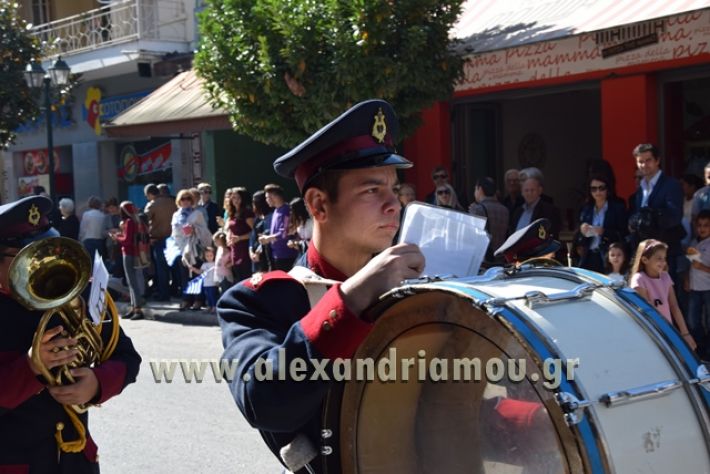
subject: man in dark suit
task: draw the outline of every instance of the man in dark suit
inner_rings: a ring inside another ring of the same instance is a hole
[[[517,231],[524,228],[538,219],[545,218],[550,221],[550,228],[551,238],[558,239],[561,228],[561,219],[559,209],[552,204],[544,201],[541,197],[543,193],[543,184],[541,178],[537,177],[528,177],[522,184],[522,194],[525,202],[512,213],[510,222],[509,235]]]
[[[633,151],[637,167],[642,176],[635,197],[635,210],[652,215],[653,219],[653,229],[658,233],[654,235],[639,236],[639,238],[656,238],[668,244],[668,259],[669,273],[677,286],[676,275],[676,257],[681,254],[681,241],[685,235],[681,222],[683,214],[683,192],[680,182],[674,178],[664,174],[660,168],[660,156],[658,148],[652,144],[638,144]]]

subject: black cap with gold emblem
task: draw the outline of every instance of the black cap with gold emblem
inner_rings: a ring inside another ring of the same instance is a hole
[[[560,248],[560,243],[552,238],[550,232],[551,224],[549,220],[544,217],[533,222],[527,226],[511,234],[505,242],[493,253],[496,257],[502,255],[508,263],[519,262],[536,257],[540,257],[557,252]]]
[[[393,166],[400,168],[410,168],[412,163],[396,153],[395,146],[398,137],[399,125],[395,114],[390,104],[382,100],[376,99],[359,103],[316,132],[298,146],[279,158],[274,163],[274,169],[281,176],[294,177],[301,192],[305,191],[310,181],[326,170],[345,169],[354,169],[370,167]]]
[[[57,231],[51,227],[47,216],[52,208],[52,200],[42,196],[31,196],[0,206],[0,245],[11,247],[20,248],[35,240],[59,235]]]

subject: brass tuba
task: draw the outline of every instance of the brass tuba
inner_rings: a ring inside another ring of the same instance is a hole
[[[69,370],[79,367],[90,367],[108,359],[116,347],[119,331],[119,317],[114,303],[107,291],[106,296],[107,309],[103,313],[99,324],[95,325],[87,315],[86,305],[80,295],[88,283],[92,270],[92,260],[81,244],[75,240],[63,237],[52,237],[33,242],[22,249],[15,257],[9,269],[9,285],[12,296],[29,310],[45,310],[33,337],[32,352],[32,361],[51,386],[70,384],[76,382]],[[49,323],[56,316],[63,328],[62,336],[76,339],[78,353],[75,362],[49,370],[39,358],[39,346]],[[64,425],[58,422],[55,436],[61,449],[66,452],[77,452],[83,450],[86,440],[86,429],[76,414],[86,412],[90,404],[63,406],[80,436],[77,441],[65,442],[60,435]],[[102,327],[108,312],[111,316],[112,332],[108,344],[104,345],[101,335]]]

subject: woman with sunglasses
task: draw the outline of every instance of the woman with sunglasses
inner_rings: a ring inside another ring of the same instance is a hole
[[[587,202],[581,210],[579,234],[581,234],[579,244],[581,256],[579,267],[603,273],[606,252],[610,243],[623,240],[627,232],[627,224],[628,218],[626,209],[622,200],[616,198],[609,179],[605,176],[597,175],[590,178],[588,184],[588,193]]]
[[[176,199],[177,210],[173,215],[171,223],[173,237],[182,257],[179,264],[180,274],[180,282],[183,293],[183,300],[179,309],[185,309],[192,304],[194,309],[199,309],[201,305],[193,296],[185,293],[188,281],[191,277],[190,268],[201,265],[201,250],[212,244],[212,238],[202,213],[195,210],[195,198],[190,189],[183,189],[178,192]]]
[[[464,209],[459,202],[458,198],[453,187],[449,183],[445,183],[436,187],[435,203],[437,206],[449,208],[461,211],[464,211]]]

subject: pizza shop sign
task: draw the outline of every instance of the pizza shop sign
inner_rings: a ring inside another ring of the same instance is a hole
[[[123,147],[120,153],[120,163],[119,176],[128,182],[132,182],[139,176],[168,169],[171,167],[170,157],[172,150],[171,142],[166,143],[144,153],[139,154],[132,145],[127,145]]]

